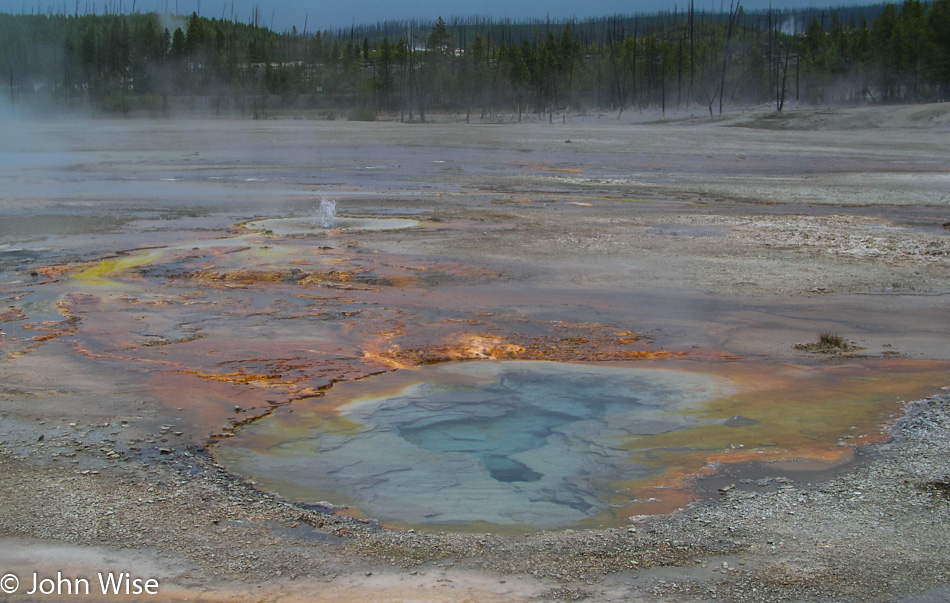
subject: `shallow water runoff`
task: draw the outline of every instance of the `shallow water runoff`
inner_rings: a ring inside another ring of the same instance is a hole
[[[912,395],[917,383],[940,377],[898,364],[825,369],[790,366],[772,367],[767,378],[751,379],[747,368],[725,365],[706,373],[672,363],[659,369],[645,364],[480,361],[430,365],[336,385],[324,397],[296,403],[240,430],[236,436],[222,442],[216,454],[231,469],[289,498],[311,503],[325,500],[396,526],[491,531],[622,525],[638,513],[666,512],[691,500],[688,478],[712,470],[720,463],[756,461],[777,463],[801,458],[828,464],[848,459],[854,444],[880,437],[879,423],[898,409],[901,395]]]

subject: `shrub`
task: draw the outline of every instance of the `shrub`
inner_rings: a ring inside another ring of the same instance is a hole
[[[828,332],[824,332],[819,334],[817,341],[812,343],[802,344],[796,344],[792,347],[796,349],[810,352],[834,355],[849,353],[859,349],[849,343],[840,335]]]
[[[350,110],[347,117],[347,121],[376,121],[376,115],[373,109],[365,107],[355,108]]]
[[[828,332],[820,333],[818,339],[818,344],[820,347],[833,348],[843,350],[847,350],[850,346],[840,335]]]

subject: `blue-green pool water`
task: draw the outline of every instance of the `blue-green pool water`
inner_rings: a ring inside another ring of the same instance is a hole
[[[625,366],[518,361],[439,364],[405,374],[377,376],[350,388],[353,399],[344,402],[335,417],[320,412],[279,414],[244,428],[218,455],[231,467],[297,499],[352,504],[371,517],[411,525],[453,526],[479,522],[547,528],[565,527],[609,511],[613,484],[650,475],[658,469],[632,460],[623,446],[630,438],[687,428],[705,421],[689,410],[733,391],[729,379],[703,374]],[[339,404],[349,388],[330,390]],[[383,394],[364,393],[375,386]]]

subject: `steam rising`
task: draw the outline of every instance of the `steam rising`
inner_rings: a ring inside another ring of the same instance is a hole
[[[315,219],[316,224],[324,228],[331,228],[334,226],[336,218],[336,201],[330,199],[324,196],[321,200]]]

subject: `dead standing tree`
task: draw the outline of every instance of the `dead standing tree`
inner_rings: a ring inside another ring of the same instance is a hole
[[[790,41],[786,40],[785,45],[785,51],[784,58],[779,57],[781,62],[778,66],[777,71],[781,73],[779,77],[780,81],[776,86],[776,108],[778,113],[782,112],[784,105],[787,87],[787,74],[791,48],[792,45]]]
[[[792,46],[794,40],[782,31],[782,26],[777,19],[773,19],[773,13],[771,5],[768,12],[767,31],[768,74],[770,92],[774,97],[777,113],[783,111],[787,88],[787,75]]]
[[[721,68],[717,70],[715,65],[707,72],[713,79],[707,82],[699,81],[699,87],[705,96],[710,117],[714,116],[714,107],[717,97],[719,101],[719,114],[723,113],[723,100],[725,84],[730,53],[730,44],[738,17],[741,13],[741,0],[734,4],[730,4],[729,18],[725,37],[722,48]]]
[[[719,89],[719,114],[722,115],[723,111],[723,95],[725,87],[726,73],[729,60],[730,43],[733,35],[738,17],[741,13],[741,0],[736,0],[734,11],[732,3],[730,3],[730,11],[725,43],[723,48],[722,71]]]

